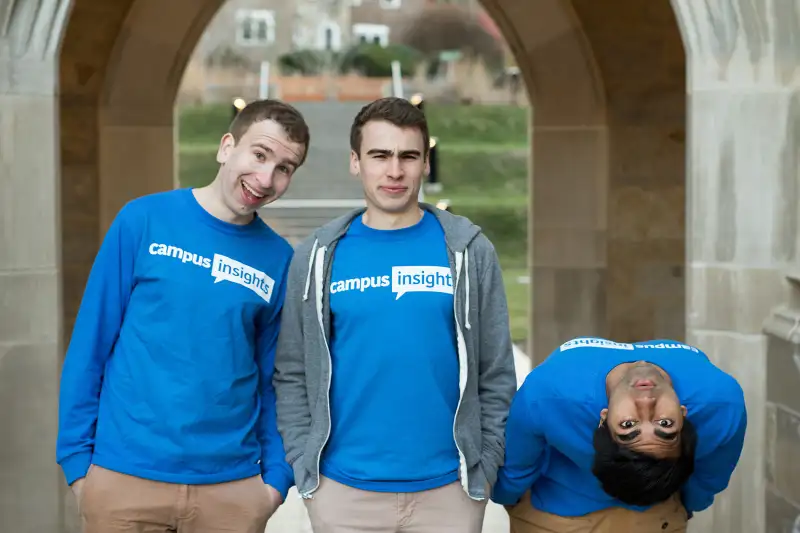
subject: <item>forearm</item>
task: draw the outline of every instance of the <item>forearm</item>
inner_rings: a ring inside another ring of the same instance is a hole
[[[277,427],[282,437],[286,453],[287,462],[291,465],[301,456],[305,448],[311,424],[311,415],[307,393],[304,358],[301,346],[286,337],[291,332],[285,328],[281,330],[275,362],[275,371],[273,377],[273,384],[276,395],[276,413]],[[293,326],[284,321],[284,325]]]
[[[90,354],[72,352],[68,354],[63,367],[59,397],[59,424],[56,448],[56,459],[63,471],[68,485],[85,476],[90,466],[94,449],[95,433],[99,407],[99,401],[102,378],[102,369],[98,368]]]
[[[309,435],[312,418],[307,390],[305,361],[306,355],[303,321],[304,289],[308,272],[308,260],[311,255],[313,240],[308,238],[298,249],[291,264],[289,271],[286,296],[281,317],[281,328],[278,336],[274,374],[272,380],[276,395],[277,428],[283,439],[288,463],[293,467],[295,463],[302,455]]]
[[[506,436],[504,465],[499,469],[497,481],[493,488],[492,501],[505,505],[514,505],[530,489],[546,467],[548,456],[542,425],[536,415],[537,408],[534,402],[529,396],[531,390],[523,385],[513,400],[509,413],[505,431]]]
[[[292,470],[286,459],[286,454],[282,438],[277,427],[276,404],[275,392],[272,386],[271,380],[268,380],[261,393],[260,436],[262,449],[261,468],[261,475],[265,483],[275,488],[285,500],[289,490],[294,483],[294,478]]]
[[[105,377],[106,364],[119,334],[131,285],[129,269],[108,259],[114,250],[107,250],[112,247],[107,242],[106,249],[99,254],[87,285],[64,362],[60,379],[58,436],[56,446],[56,459],[63,469],[68,485],[85,476],[92,459],[102,384]]]
[[[261,475],[264,482],[277,490],[285,501],[289,490],[294,484],[294,475],[292,469],[286,460],[286,456],[281,437],[275,427],[274,432],[267,440],[262,452]]]
[[[507,378],[501,377],[493,386],[480,394],[481,409],[482,442],[481,463],[488,482],[494,485],[498,469],[502,466],[505,457],[506,441],[505,427],[514,387],[509,390]]]
[[[309,435],[311,423],[311,415],[305,391],[305,385],[299,386],[291,381],[283,381],[284,376],[278,378],[276,374],[276,384],[277,400],[276,404],[277,412],[277,428],[283,440],[287,463],[293,465],[302,455]]]
[[[496,256],[493,252],[489,259],[489,264],[480,281],[480,330],[479,359],[480,363],[479,390],[483,439],[483,462],[485,473],[491,484],[495,480],[498,468],[503,464],[506,445],[506,424],[511,404],[517,389],[517,383],[505,290]]]

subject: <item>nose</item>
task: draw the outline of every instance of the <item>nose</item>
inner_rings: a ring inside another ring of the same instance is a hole
[[[649,415],[650,411],[654,408],[656,401],[655,397],[649,396],[641,396],[634,399],[635,404],[636,404],[638,409],[644,414]]]
[[[274,165],[270,165],[264,167],[258,172],[254,175],[259,186],[264,189],[270,189],[272,186],[274,167]]]
[[[403,172],[400,160],[396,157],[392,157],[390,161],[388,170],[387,174],[389,178],[397,179],[402,178]]]

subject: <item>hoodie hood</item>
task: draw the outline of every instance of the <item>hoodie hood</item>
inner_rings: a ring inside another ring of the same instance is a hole
[[[427,203],[419,203],[420,208],[431,213],[436,217],[443,229],[447,245],[453,253],[463,253],[467,247],[481,232],[481,228],[468,219],[437,208]],[[314,237],[319,247],[328,247],[343,236],[354,219],[365,212],[366,208],[359,208],[333,220],[316,230]]]

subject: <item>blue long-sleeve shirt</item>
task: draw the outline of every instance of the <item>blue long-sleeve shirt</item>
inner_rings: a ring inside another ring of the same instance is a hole
[[[60,395],[57,459],[69,484],[84,476],[91,464],[146,479],[183,484],[219,483],[259,475],[285,497],[294,481],[277,428],[272,373],[287,270],[293,251],[289,244],[258,219],[247,225],[228,224],[212,216],[197,203],[191,190],[185,189],[141,197],[123,207],[106,235],[91,270],[62,371]]]
[[[532,507],[562,517],[580,516],[611,507],[621,507],[638,510],[644,508],[627,505],[607,495],[591,471],[594,456],[593,435],[600,420],[600,411],[607,407],[606,375],[619,364],[644,360],[659,366],[670,375],[676,392],[698,434],[694,472],[682,490],[682,499],[688,513],[701,511],[712,504],[715,495],[726,488],[741,454],[747,421],[743,391],[736,380],[712,364],[704,353],[693,347],[672,341],[655,341],[631,344],[616,343],[600,339],[575,339],[564,344],[531,372],[513,400],[506,426],[506,457],[492,495],[493,501],[507,505],[516,504],[529,489]]]
[[[459,365],[453,313],[453,283],[443,230],[433,213],[426,212],[419,223],[403,229],[378,230],[365,226],[360,216],[355,218],[336,248],[329,287],[332,322],[331,335],[332,377],[330,393],[331,433],[320,464],[321,474],[343,484],[363,490],[383,492],[415,492],[440,487],[458,480],[459,454],[454,438],[453,423],[459,398]]]

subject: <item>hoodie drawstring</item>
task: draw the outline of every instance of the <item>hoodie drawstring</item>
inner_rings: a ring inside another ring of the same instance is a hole
[[[307,277],[305,283],[303,301],[308,300],[310,285],[314,262],[319,240],[315,239],[309,258],[308,270]]]
[[[471,327],[469,318],[470,312],[470,296],[469,257],[469,253],[468,249],[465,249],[464,254],[464,262],[465,284],[465,328],[470,331]]]

